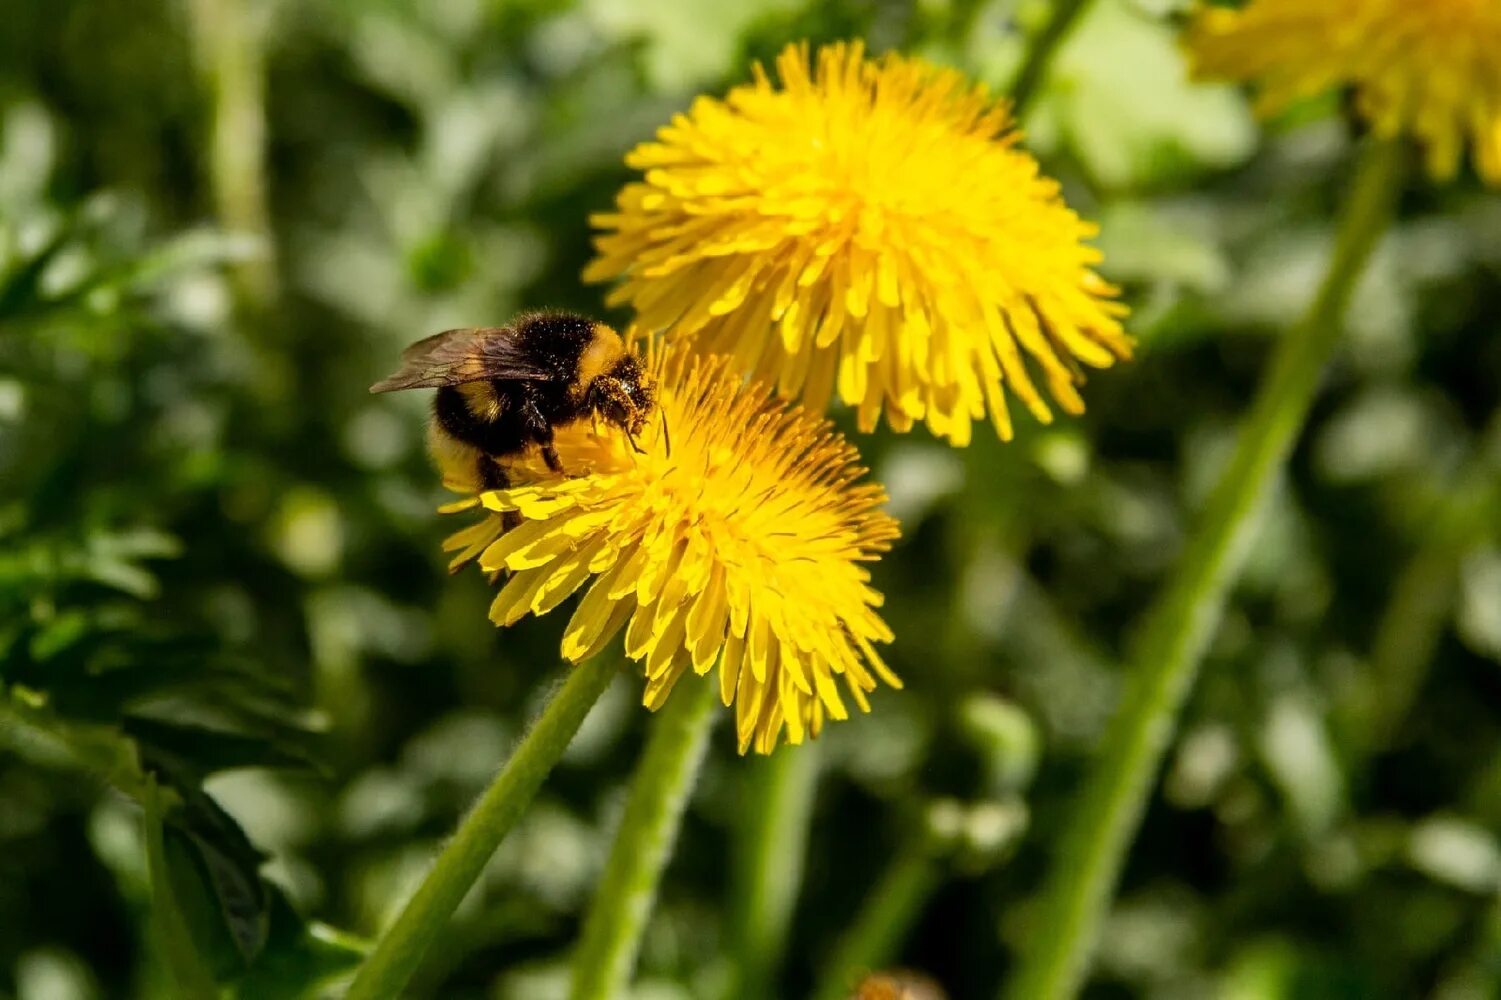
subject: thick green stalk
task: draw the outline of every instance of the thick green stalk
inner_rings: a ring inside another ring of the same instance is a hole
[[[1059,1000],[1078,992],[1127,853],[1206,646],[1220,620],[1228,592],[1240,573],[1264,500],[1282,470],[1310,408],[1326,364],[1338,342],[1342,317],[1355,285],[1386,225],[1399,188],[1403,151],[1395,143],[1373,142],[1362,158],[1342,219],[1329,269],[1314,302],[1300,322],[1284,334],[1225,468],[1170,582],[1144,620],[1128,666],[1123,700],[1106,734],[1052,868],[1041,914],[1008,995],[1019,1000]]]
[[[629,981],[662,873],[668,860],[686,804],[706,748],[717,698],[717,686],[704,678],[685,677],[653,721],[651,734],[638,764],[622,819],[583,930],[573,964],[572,1000],[610,1000],[622,994]]]
[[[819,769],[819,744],[811,743],[801,747],[784,747],[767,758],[748,762],[745,770],[749,787],[741,805],[735,845],[730,950],[732,964],[731,983],[725,995],[733,1000],[756,1000],[775,995],[774,982],[785,948],[787,935],[802,878]]]
[[[812,995],[815,1000],[841,1000],[852,995],[859,979],[889,962],[939,882],[940,864],[926,839],[919,837],[913,839],[891,863],[848,928],[836,943]]]
[[[460,825],[417,890],[390,928],[383,934],[355,977],[345,1000],[375,1000],[400,996],[426,950],[446,927],[451,916],[505,836],[513,828],[593,706],[616,673],[615,664],[606,657],[597,657],[573,668],[529,732]]]
[[[1013,118],[1018,121],[1023,118],[1039,90],[1056,51],[1066,39],[1076,23],[1078,18],[1090,4],[1091,0],[1054,0],[1053,8],[1048,21],[1032,41],[1011,88],[1010,100]]]

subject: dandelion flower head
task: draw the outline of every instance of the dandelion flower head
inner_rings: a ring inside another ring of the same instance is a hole
[[[621,190],[615,212],[596,216],[598,257],[584,273],[590,281],[621,279],[610,302],[631,304],[640,330],[698,336],[703,350],[732,355],[738,367],[821,413],[834,393],[857,410],[861,430],[872,430],[882,415],[898,431],[923,420],[933,433],[959,445],[969,442],[972,422],[989,416],[1002,438],[1011,437],[1008,391],[1044,423],[1053,416],[1038,382],[1066,412],[1081,412],[1082,366],[1106,367],[1130,354],[1114,289],[1092,270],[1100,254],[1085,242],[1096,231],[1063,203],[1057,183],[1040,175],[1035,159],[1018,148],[1006,109],[954,72],[894,54],[870,61],[859,42],[820,48],[810,69],[807,45],[790,46],[776,59],[776,83],[761,69],[723,99],[701,98],[626,158],[644,176]]]
[[[1476,168],[1487,183],[1501,186],[1501,0],[1253,0],[1242,9],[1206,8],[1200,11],[1187,38],[1198,76],[1256,82],[1259,112],[1268,115],[1335,87],[1352,87],[1357,109],[1384,138],[1410,133],[1424,145],[1430,174],[1444,179],[1456,173],[1467,138],[1473,145]]]
[[[563,635],[562,654],[573,663],[598,654],[623,630],[625,653],[645,667],[644,705],[657,710],[681,679],[704,684],[715,673],[723,704],[734,707],[740,749],[769,753],[784,738],[794,744],[817,734],[826,720],[848,717],[844,692],[865,712],[877,679],[901,687],[874,647],[893,638],[876,610],[883,603],[864,564],[879,557],[897,535],[896,522],[883,512],[884,492],[861,478],[856,451],[823,420],[778,400],[764,387],[747,383],[723,360],[675,346],[658,352],[651,363],[658,381],[660,416],[637,438],[638,454],[617,430],[581,421],[558,429],[554,442],[567,476],[554,476],[536,456],[509,467],[512,487],[469,497],[446,510],[484,509],[484,519],[448,539],[455,568],[473,560],[505,581],[490,610],[498,626],[552,610],[577,591],[584,590]]]

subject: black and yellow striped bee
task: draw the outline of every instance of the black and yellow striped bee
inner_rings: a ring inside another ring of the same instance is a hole
[[[476,475],[479,489],[500,489],[510,485],[506,465],[535,445],[552,471],[564,472],[553,442],[554,429],[584,418],[621,428],[634,446],[656,404],[656,386],[637,356],[628,351],[620,336],[608,326],[573,313],[543,312],[521,315],[509,326],[453,329],[422,339],[405,350],[399,370],[370,387],[375,393],[418,388],[437,388],[429,434],[430,447],[445,477],[463,482]]]

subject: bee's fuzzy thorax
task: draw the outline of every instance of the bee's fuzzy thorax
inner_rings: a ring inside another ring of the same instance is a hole
[[[603,324],[594,324],[594,335],[578,356],[571,382],[571,394],[578,398],[582,398],[596,378],[612,369],[626,354],[624,344],[614,330]]]

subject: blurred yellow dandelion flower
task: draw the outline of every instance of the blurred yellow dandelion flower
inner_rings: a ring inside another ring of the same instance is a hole
[[[1131,353],[1114,290],[1091,269],[1100,255],[1084,241],[1096,232],[1063,203],[1057,183],[1039,174],[1035,160],[1017,147],[1006,109],[954,72],[893,54],[871,62],[858,42],[821,48],[811,72],[807,45],[788,46],[776,60],[777,84],[757,65],[753,83],[734,88],[724,100],[702,97],[626,158],[644,177],[621,190],[615,212],[596,216],[598,257],[584,273],[588,281],[622,279],[609,301],[635,307],[637,329],[698,336],[702,350],[732,355],[738,367],[822,413],[834,392],[857,409],[861,430],[872,431],[882,414],[899,431],[922,419],[933,433],[961,445],[969,441],[972,421],[990,416],[1003,439],[1011,436],[1007,389],[1044,423],[1052,412],[1033,380],[1039,373],[1053,399],[1071,414],[1082,410],[1080,364],[1104,368]]]
[[[1382,138],[1411,134],[1424,144],[1429,172],[1441,179],[1455,174],[1467,136],[1473,145],[1476,168],[1488,184],[1501,185],[1501,0],[1254,0],[1242,9],[1206,8],[1198,13],[1187,39],[1197,75],[1258,83],[1258,111],[1267,115],[1334,87],[1353,87],[1357,108]]]
[[[946,1000],[946,995],[937,982],[921,973],[903,971],[871,973],[860,980],[849,1000]]]
[[[826,719],[848,716],[839,682],[863,712],[877,679],[901,687],[872,644],[892,639],[876,610],[882,602],[863,563],[876,559],[898,534],[896,522],[880,510],[885,494],[876,484],[861,483],[856,451],[823,420],[775,400],[764,386],[749,385],[722,360],[673,347],[659,353],[653,364],[659,382],[661,417],[639,438],[640,455],[616,431],[583,421],[558,429],[555,443],[563,466],[574,478],[557,477],[534,457],[508,469],[517,485],[454,503],[445,510],[485,508],[485,519],[448,539],[456,567],[477,559],[483,570],[509,573],[490,611],[499,626],[548,612],[591,580],[563,633],[562,654],[575,663],[601,652],[623,628],[625,653],[645,666],[644,705],[655,711],[683,675],[716,672],[722,701],[735,707],[739,749],[769,753],[785,735],[793,744],[818,733]],[[520,515],[520,523],[506,531],[507,511]]]

